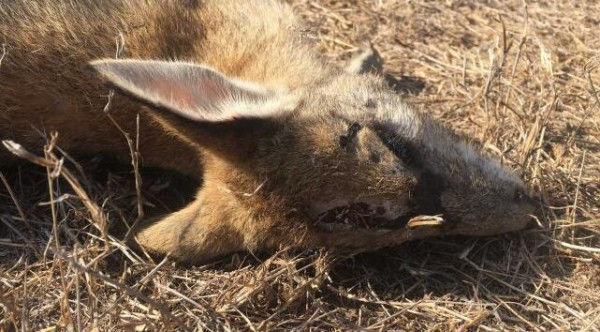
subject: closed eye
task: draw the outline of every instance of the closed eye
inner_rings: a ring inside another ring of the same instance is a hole
[[[339,140],[339,144],[342,148],[347,149],[351,149],[359,131],[363,128],[362,127],[359,123],[355,122],[350,125],[349,125],[347,133],[343,135],[340,135]]]

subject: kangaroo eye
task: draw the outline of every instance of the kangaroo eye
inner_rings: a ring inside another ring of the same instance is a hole
[[[354,138],[357,134],[362,128],[362,127],[359,123],[355,122],[351,124],[348,129],[348,134],[346,135],[350,138]]]
[[[350,139],[349,137],[345,135],[341,135],[339,138],[339,145],[343,148],[347,148],[349,144]]]
[[[350,125],[346,134],[344,135],[340,135],[339,140],[339,145],[343,148],[349,148],[351,147],[351,143],[356,139],[357,133],[363,128],[360,124],[355,122]]]

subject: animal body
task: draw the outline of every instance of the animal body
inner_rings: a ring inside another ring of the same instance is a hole
[[[427,236],[451,234],[484,235],[520,230],[527,225],[533,206],[521,181],[498,163],[481,155],[461,138],[428,117],[413,110],[376,75],[349,73],[322,60],[303,32],[289,6],[272,0],[240,1],[232,0],[1,0],[0,5],[0,42],[5,50],[0,69],[0,138],[13,140],[34,151],[44,145],[43,133],[59,132],[58,146],[72,154],[113,154],[125,162],[131,158],[122,134],[103,112],[109,98],[107,83],[120,92],[112,96],[107,110],[126,133],[136,133],[136,117],[140,113],[139,143],[142,165],[176,170],[203,181],[195,198],[187,207],[141,228],[136,235],[137,242],[151,252],[171,255],[181,260],[197,262],[238,251],[267,251],[286,244],[302,247],[330,247],[369,250]],[[329,212],[344,209],[376,222],[376,227],[343,226],[322,220]],[[443,225],[407,227],[408,219],[422,215],[442,215]],[[0,149],[0,167],[16,162],[8,152]]]

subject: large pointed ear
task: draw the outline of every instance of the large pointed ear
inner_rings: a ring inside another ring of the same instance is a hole
[[[295,107],[294,99],[285,94],[268,90],[258,85],[227,77],[213,69],[202,65],[184,62],[153,61],[141,60],[117,60],[111,59],[91,61],[91,65],[114,86],[126,93],[145,103],[160,109],[169,111],[189,120],[216,123],[240,119],[261,119],[272,118],[289,111]]]

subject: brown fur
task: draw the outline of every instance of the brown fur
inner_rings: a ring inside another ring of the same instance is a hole
[[[293,110],[282,115],[222,121],[192,121],[159,108],[145,107],[128,97],[115,94],[109,111],[128,132],[135,132],[135,116],[142,110],[140,146],[143,164],[173,169],[203,180],[203,185],[191,205],[146,227],[136,235],[141,245],[156,253],[171,253],[181,260],[198,261],[241,250],[266,250],[282,245],[335,246],[371,249],[420,237],[446,233],[489,234],[522,228],[529,204],[504,202],[523,185],[505,170],[474,153],[460,139],[433,122],[411,110],[376,77],[352,75],[323,62],[306,42],[289,7],[274,1],[107,0],[99,1],[16,0],[0,2],[0,39],[8,51],[0,67],[0,138],[14,140],[32,149],[42,146],[43,134],[55,130],[60,133],[59,145],[68,152],[90,154],[109,153],[127,161],[129,152],[123,138],[103,113],[108,91],[88,63],[99,58],[125,58],[187,61],[207,65],[228,76],[257,84],[270,91],[281,91],[297,101]],[[310,211],[339,202],[364,202],[391,215],[408,217],[425,211],[424,205],[433,206],[430,213],[446,211],[456,222],[447,229],[326,232],[315,226],[316,217]],[[475,205],[471,197],[476,189],[496,193],[496,197]],[[499,213],[482,218],[483,211],[501,202]],[[11,158],[5,151],[0,151],[1,164],[8,164]],[[350,132],[353,122],[361,125],[354,138]],[[473,228],[476,219],[486,220]],[[439,178],[444,186],[433,186]],[[347,136],[347,144],[339,143]]]

